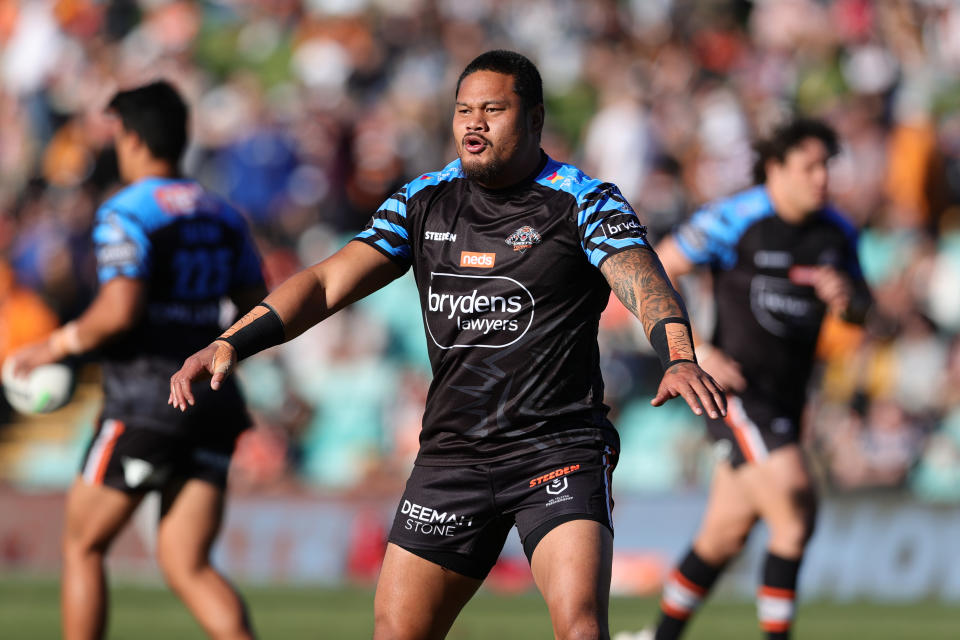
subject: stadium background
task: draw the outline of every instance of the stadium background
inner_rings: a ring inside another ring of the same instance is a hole
[[[824,631],[806,636],[802,613],[798,637],[830,637],[856,616],[883,620],[884,605],[865,613],[846,602],[913,602],[902,612],[935,621],[925,637],[957,637],[960,616],[940,607],[960,599],[960,155],[960,5],[946,0],[764,0],[507,1],[503,0],[185,0],[0,0],[0,357],[82,311],[96,289],[89,230],[96,205],[118,186],[102,106],[116,88],[162,76],[176,82],[195,110],[186,171],[242,208],[253,225],[271,285],[331,253],[361,227],[381,201],[403,183],[454,158],[448,123],[457,73],[479,52],[496,47],[519,49],[539,64],[548,98],[544,149],[620,186],[657,238],[706,201],[748,184],[751,139],[793,111],[826,118],[844,140],[831,174],[834,201],[861,230],[861,260],[885,320],[866,331],[830,322],[823,335],[805,440],[825,497],[824,514],[801,578],[806,601],[840,603],[819,617]],[[265,599],[320,586],[317,599],[304,599],[305,628],[322,627],[319,601],[342,613],[348,600],[363,621],[391,513],[414,455],[429,371],[415,289],[410,275],[291,343],[245,362],[240,375],[258,426],[242,438],[231,477],[233,497],[218,560]],[[677,403],[653,411],[648,405],[660,371],[636,321],[612,298],[600,335],[607,398],[624,443],[616,479],[617,552],[614,593],[650,596],[696,526],[712,461],[699,421]],[[97,366],[80,361],[76,399],[62,411],[29,420],[0,409],[0,602],[36,591],[53,617],[61,501],[94,425],[97,411]],[[154,585],[148,504],[111,559],[123,585]],[[490,582],[490,592],[528,592],[532,583],[514,538]],[[748,602],[757,572],[762,530],[720,591],[721,599]],[[709,281],[695,276],[682,284],[696,326],[706,334],[711,327]],[[650,600],[617,600],[620,619],[636,627],[651,616]],[[539,623],[522,636],[548,633],[541,604],[521,598]],[[18,605],[0,605],[0,622],[25,615]],[[728,615],[753,629],[748,603]],[[722,626],[725,614],[719,605],[703,615]]]

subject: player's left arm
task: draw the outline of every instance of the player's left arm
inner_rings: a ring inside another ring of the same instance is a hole
[[[712,419],[726,414],[726,399],[722,387],[696,363],[689,321],[681,297],[671,284],[656,253],[649,248],[636,246],[619,252],[605,259],[600,266],[601,271],[620,301],[642,322],[645,332],[664,366],[665,372],[656,396],[650,403],[654,406],[660,406],[670,399],[681,395],[695,414],[700,415],[705,411]]]
[[[15,375],[25,375],[38,366],[58,361],[69,355],[77,355],[96,349],[113,338],[133,328],[143,311],[145,303],[145,284],[140,278],[115,277],[104,284],[91,304],[81,316],[53,332],[47,340],[29,345],[12,354]]]

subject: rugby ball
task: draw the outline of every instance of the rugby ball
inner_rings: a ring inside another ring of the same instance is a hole
[[[74,378],[72,370],[66,365],[54,363],[37,367],[26,376],[14,377],[12,359],[8,358],[2,369],[2,382],[4,394],[10,405],[17,411],[25,414],[48,413],[59,409],[70,400],[74,387]]]

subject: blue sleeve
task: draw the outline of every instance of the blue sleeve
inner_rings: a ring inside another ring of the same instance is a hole
[[[399,265],[404,271],[410,267],[412,255],[408,232],[406,227],[407,217],[407,187],[388,198],[373,215],[363,231],[356,235],[353,240],[364,242],[378,250]]]
[[[651,248],[646,238],[646,229],[635,212],[622,195],[617,187],[611,183],[603,183],[578,198],[579,210],[577,217],[578,232],[582,247],[590,264],[599,267],[605,259],[622,251],[632,248]]]
[[[675,240],[682,253],[694,264],[701,265],[708,264],[714,266],[731,267],[736,261],[736,246],[740,237],[740,225],[735,224],[726,214],[724,206],[720,204],[714,204],[698,211],[685,223],[678,227],[674,235]]]
[[[116,277],[145,278],[150,274],[151,245],[148,236],[139,221],[131,214],[105,205],[98,212],[92,235],[96,252],[98,280],[102,284]]]

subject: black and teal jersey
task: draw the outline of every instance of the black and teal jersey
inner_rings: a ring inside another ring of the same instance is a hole
[[[599,267],[607,257],[628,249],[650,250],[642,224],[615,185],[592,179],[573,166],[557,162],[544,155],[539,169],[525,181],[506,190],[490,191],[465,177],[458,159],[439,172],[423,174],[388,199],[355,239],[375,247],[405,270],[412,267],[419,290],[426,338],[434,376],[426,403],[418,463],[436,465],[494,461],[577,442],[602,441],[619,450],[617,433],[606,417],[597,341],[598,321],[611,293]]]
[[[799,412],[805,400],[806,386],[812,367],[819,332],[826,308],[809,283],[809,268],[828,265],[862,283],[862,275],[856,250],[857,232],[841,214],[829,206],[798,224],[790,224],[777,215],[765,187],[758,186],[704,207],[677,229],[674,237],[679,248],[692,263],[711,267],[717,316],[713,343],[738,362],[748,383],[747,393],[760,396],[784,413],[792,415]]]
[[[194,181],[185,179],[148,178],[124,188],[99,207],[93,232],[100,285],[120,276],[142,280],[147,290],[144,311],[135,328],[101,348],[105,396],[105,414],[117,419],[136,415],[139,422],[156,423],[156,428],[169,428],[178,421],[173,417],[177,412],[166,406],[170,376],[179,368],[185,358],[209,344],[221,332],[221,302],[232,292],[263,286],[260,261],[245,222],[235,209]]]

